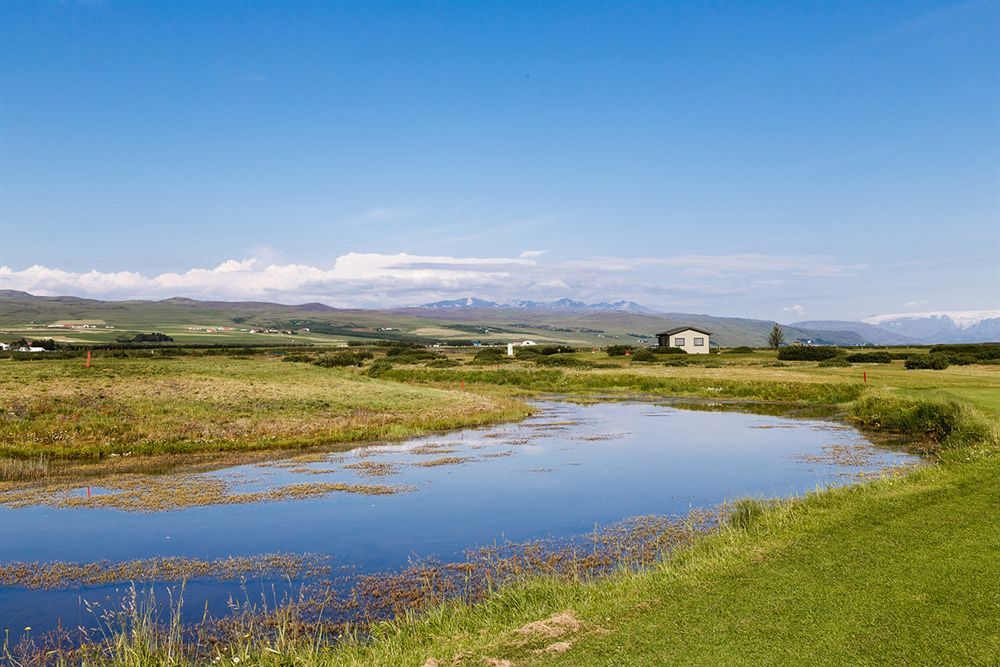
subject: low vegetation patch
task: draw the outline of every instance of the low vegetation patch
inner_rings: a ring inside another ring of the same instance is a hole
[[[852,405],[851,419],[861,427],[872,431],[905,435],[930,444],[934,449],[966,447],[977,445],[997,446],[997,426],[968,405],[955,400],[940,400],[918,399],[897,396],[886,393],[873,392],[863,396]]]
[[[289,554],[275,553],[207,560],[195,558],[161,557],[120,562],[102,561],[87,563],[57,562],[16,562],[0,563],[0,586],[17,586],[33,589],[54,589],[140,581],[146,582],[155,581],[166,582],[200,578],[224,580],[242,577],[280,577],[287,578],[312,577],[329,574],[331,570],[325,558],[308,554]]]
[[[822,346],[794,345],[780,348],[777,353],[777,359],[784,361],[822,361],[834,358],[840,354],[840,350],[836,347]]]
[[[893,362],[893,354],[884,351],[873,352],[853,353],[845,356],[845,360],[852,363],[872,363],[887,364]]]

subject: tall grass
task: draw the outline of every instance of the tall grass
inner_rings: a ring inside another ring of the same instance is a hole
[[[577,373],[551,369],[541,370],[495,369],[391,369],[379,377],[404,382],[441,384],[464,382],[472,384],[501,385],[531,390],[555,392],[614,392],[629,391],[660,395],[675,395],[802,403],[820,403],[829,404],[846,403],[857,399],[864,389],[859,385],[846,383],[783,382],[687,377],[657,376],[623,373]]]
[[[14,482],[44,478],[50,473],[49,459],[43,455],[25,459],[14,459],[0,458],[0,482]]]
[[[938,449],[953,449],[977,445],[998,446],[997,424],[990,421],[969,405],[955,400],[938,400],[906,398],[886,392],[872,392],[862,396],[851,405],[851,419],[861,427],[876,432],[913,436],[923,439]]]

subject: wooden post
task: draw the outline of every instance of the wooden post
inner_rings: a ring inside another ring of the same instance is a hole
[[[91,366],[91,350],[88,349],[86,357],[86,368],[90,368]]]

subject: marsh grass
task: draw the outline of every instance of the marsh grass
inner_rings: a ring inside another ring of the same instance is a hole
[[[474,460],[474,457],[449,456],[417,462],[413,465],[420,467],[437,467],[442,466],[463,464]]]
[[[330,574],[331,569],[324,557],[308,554],[285,554],[277,553],[248,556],[231,556],[223,559],[205,560],[196,558],[164,557],[117,562],[105,561],[86,563],[60,562],[16,562],[0,563],[0,586],[19,586],[31,589],[71,588],[114,583],[161,581],[180,581],[197,578],[211,578],[223,580],[245,577],[259,578],[264,577],[313,577]]]
[[[63,481],[9,488],[0,490],[0,505],[16,508],[40,505],[61,508],[111,508],[134,512],[159,512],[199,506],[248,504],[316,498],[335,493],[348,493],[366,495],[390,495],[415,491],[416,487],[399,485],[359,484],[340,482],[306,482],[279,486],[259,491],[235,492],[231,490],[234,479],[200,474],[145,475],[141,474],[103,475],[99,493],[90,494],[80,487],[78,481]]]
[[[997,421],[989,419],[967,404],[956,400],[916,399],[884,391],[867,393],[852,405],[850,416],[853,422],[867,430],[884,433],[906,435],[917,439],[930,451],[964,448],[974,446],[994,448],[1000,446]]]
[[[340,581],[319,581],[303,586],[296,597],[231,601],[229,614],[218,619],[204,615],[200,623],[189,625],[182,622],[183,588],[187,579],[200,576],[276,573],[297,576],[329,572],[324,563],[275,555],[261,562],[209,562],[165,563],[163,559],[107,565],[103,569],[69,564],[52,575],[22,565],[16,581],[34,583],[119,581],[123,576],[175,574],[184,577],[166,604],[158,603],[152,588],[142,589],[132,583],[119,608],[96,613],[97,629],[72,637],[62,633],[5,643],[4,651],[10,664],[22,667],[75,664],[123,667],[218,664],[319,664],[337,642],[363,643],[383,633],[389,624],[444,605],[478,603],[509,586],[537,579],[581,583],[649,567],[676,550],[688,548],[699,536],[719,525],[716,513],[698,512],[682,519],[654,516],[637,517],[570,540],[545,540],[520,543],[504,542],[468,551],[464,560],[454,562],[418,561],[397,572],[356,575]]]
[[[16,482],[47,477],[50,473],[50,467],[48,458],[41,454],[38,458],[20,459],[0,458],[0,482]]]
[[[181,358],[167,363],[154,363],[141,359],[110,359],[89,370],[74,360],[55,360],[26,364],[0,363],[0,456],[31,461],[44,455],[52,468],[58,460],[104,461],[112,455],[143,455],[290,449],[389,439],[396,440],[423,434],[520,418],[532,413],[530,407],[511,397],[407,385],[370,379],[348,370],[329,370],[301,364],[286,364],[264,357],[238,359]],[[44,476],[50,471],[27,465],[7,468],[7,479],[36,472]]]
[[[401,464],[397,463],[367,460],[364,460],[344,465],[345,468],[354,470],[362,475],[372,477],[381,477],[393,475],[399,472],[401,468]]]

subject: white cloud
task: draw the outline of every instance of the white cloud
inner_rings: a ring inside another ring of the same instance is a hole
[[[724,255],[686,255],[660,258],[640,257],[629,258],[619,257],[598,257],[567,262],[564,266],[586,267],[611,271],[631,271],[643,267],[662,267],[674,269],[684,275],[699,276],[742,276],[775,273],[782,273],[792,276],[823,277],[853,274],[866,270],[867,264],[841,264],[834,257],[825,255],[774,255],[750,253]]]
[[[798,304],[794,304],[783,308],[783,312],[789,313],[797,315],[801,315],[804,313],[804,309],[802,305]]]
[[[419,208],[407,207],[375,207],[366,210],[359,214],[351,217],[344,221],[349,224],[358,225],[362,225],[374,223],[386,223],[414,216],[419,214],[423,211]]]
[[[417,304],[440,299],[473,296],[500,301],[523,299],[544,300],[568,296],[586,300],[632,299],[657,308],[698,307],[727,309],[745,299],[776,300],[793,285],[799,295],[809,285],[825,285],[831,280],[860,270],[859,265],[842,265],[827,256],[731,255],[694,255],[654,258],[598,257],[571,261],[544,263],[541,250],[528,250],[515,257],[457,257],[444,255],[390,254],[352,252],[337,257],[330,266],[320,266],[276,261],[281,255],[270,248],[260,256],[224,261],[214,267],[149,275],[132,271],[103,272],[99,271],[76,272],[36,265],[21,270],[0,266],[0,288],[21,290],[41,295],[72,295],[114,299],[133,298],[157,299],[175,296],[227,300],[263,300],[287,303],[317,301],[343,307],[391,307]],[[801,305],[786,307],[785,312],[802,313]]]

